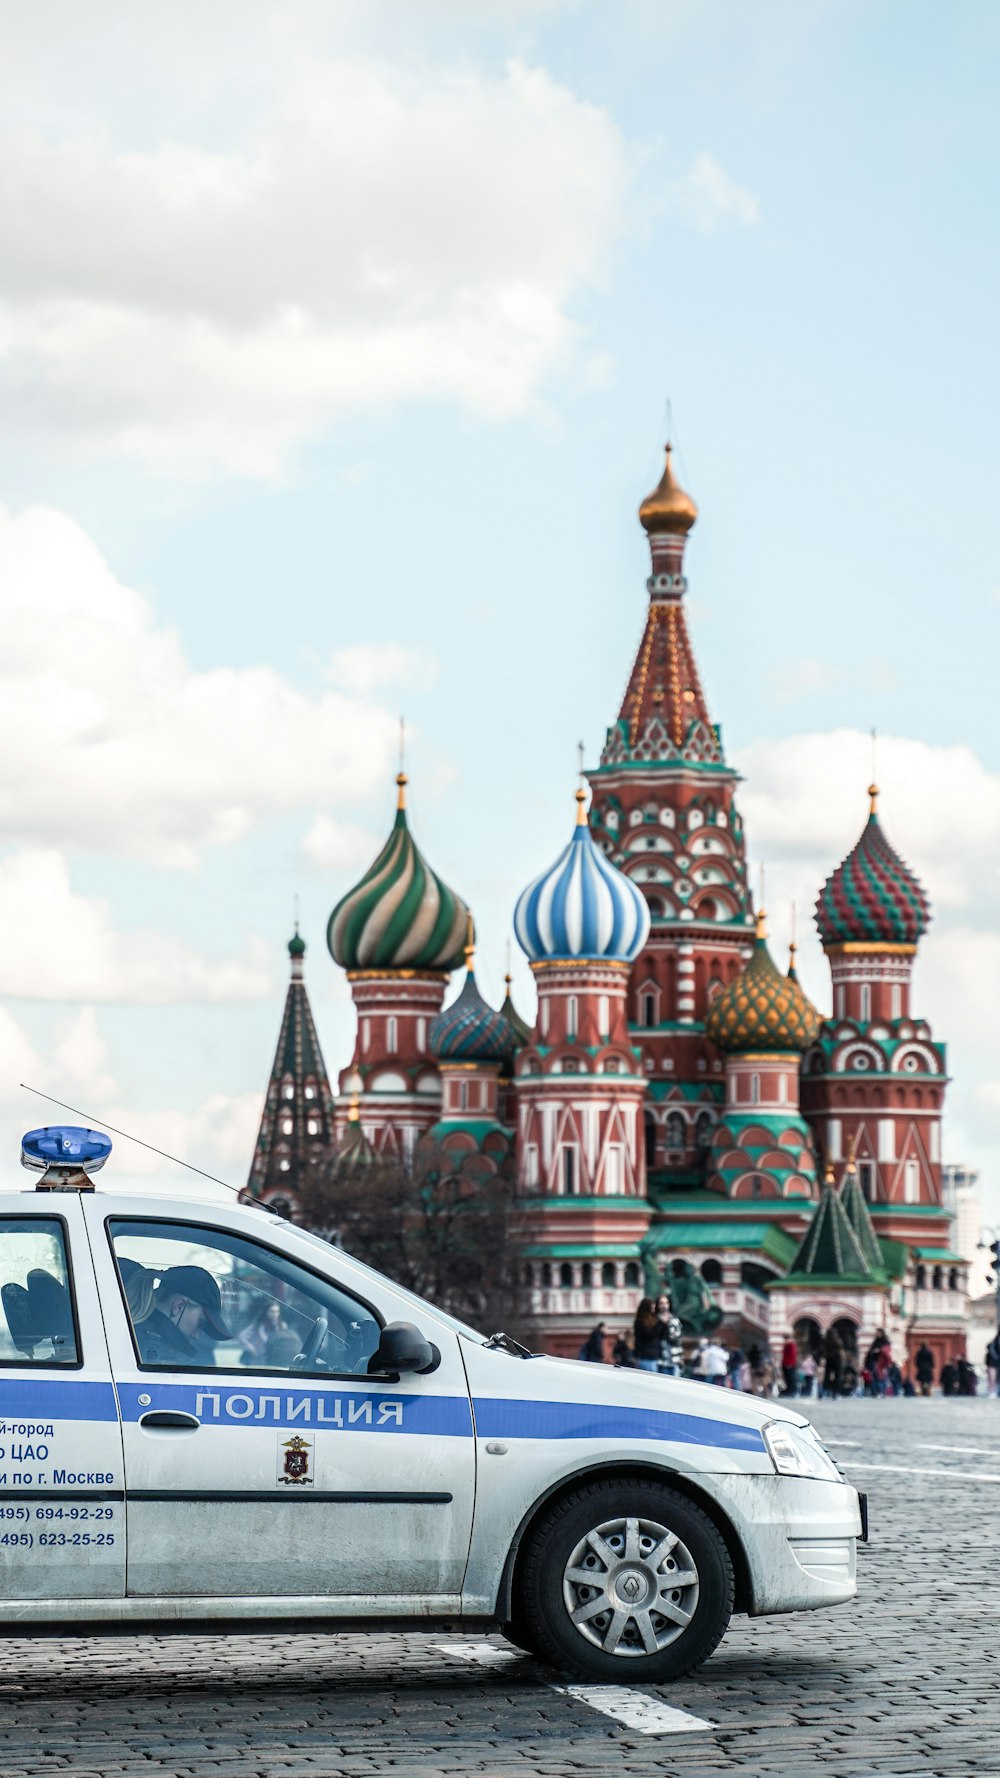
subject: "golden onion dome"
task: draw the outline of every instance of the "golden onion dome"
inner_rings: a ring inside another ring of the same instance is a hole
[[[793,977],[782,975],[771,957],[766,941],[765,915],[758,915],[756,944],[748,964],[737,979],[712,1002],[706,1020],[706,1033],[725,1052],[805,1052],[816,1038],[821,1021],[818,1013]]]
[[[662,477],[656,489],[645,498],[639,508],[639,520],[648,534],[673,533],[683,535],[690,531],[697,519],[698,510],[694,501],[677,483],[672,466],[672,446],[668,443],[666,447],[666,461]]]

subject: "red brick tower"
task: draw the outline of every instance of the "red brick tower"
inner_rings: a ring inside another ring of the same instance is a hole
[[[429,1043],[430,1025],[442,1008],[449,972],[461,963],[469,912],[465,902],[430,869],[409,832],[405,799],[406,775],[399,773],[396,817],[388,841],[359,884],[337,903],[329,919],[327,943],[334,960],[346,970],[359,1019],[352,1065],[340,1073],[340,1091],[357,1096],[364,1133],[380,1153],[397,1154],[409,1162],[419,1137],[437,1123],[441,1105],[440,1077]]]
[[[628,976],[628,1012],[631,1040],[639,1046],[648,1089],[645,1123],[651,1196],[662,1203],[667,1194],[697,1190],[704,1182],[706,1158],[722,1101],[722,1057],[703,1029],[711,999],[736,979],[751,953],[754,923],[748,886],[742,822],[733,800],[739,775],[725,763],[720,729],[711,721],[686,623],[684,559],[687,537],[697,518],[697,507],[675,481],[669,445],[662,481],[639,509],[652,558],[645,628],[616,723],[609,729],[599,768],[587,774],[593,790],[591,826],[599,846],[645,895],[652,929]]]
[[[641,1291],[640,1243],[649,1226],[641,1119],[646,1083],[629,1031],[626,1009],[629,966],[648,933],[648,914],[642,894],[597,850],[585,817],[586,793],[580,790],[575,835],[553,866],[524,891],[515,910],[515,932],[530,961],[539,994],[535,1027],[516,1058],[518,1180],[527,1242],[528,1309],[550,1352],[573,1356],[597,1318],[630,1318]]]

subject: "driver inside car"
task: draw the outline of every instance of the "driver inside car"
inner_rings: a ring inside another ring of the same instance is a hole
[[[135,1333],[141,1361],[150,1364],[197,1364],[205,1361],[205,1344],[228,1340],[232,1337],[221,1317],[221,1297],[218,1284],[208,1271],[198,1266],[177,1266],[165,1270],[152,1294],[150,1311],[144,1318],[135,1320]]]

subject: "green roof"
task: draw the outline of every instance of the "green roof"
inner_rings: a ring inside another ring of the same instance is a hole
[[[644,1245],[655,1248],[669,1247],[701,1249],[763,1247],[769,1236],[780,1232],[767,1222],[749,1223],[733,1221],[722,1222],[664,1223],[653,1226]],[[795,1242],[790,1239],[792,1257],[796,1248]]]
[[[877,1237],[881,1254],[881,1267],[891,1279],[902,1279],[905,1274],[909,1260],[909,1248],[903,1243],[884,1237]]]
[[[793,1288],[816,1288],[832,1286],[842,1288],[885,1289],[885,1281],[869,1272],[863,1273],[823,1273],[795,1271],[765,1287],[769,1290],[786,1287]]]
[[[438,1142],[452,1133],[459,1132],[470,1135],[480,1144],[489,1133],[498,1132],[505,1136],[509,1136],[509,1132],[494,1119],[470,1118],[449,1119],[440,1121],[430,1128],[427,1134]]]
[[[818,1277],[848,1280],[871,1280],[874,1274],[832,1183],[826,1182],[823,1186],[817,1207],[793,1262],[789,1278],[804,1278],[813,1283]]]
[[[640,1249],[637,1243],[615,1243],[603,1242],[599,1244],[532,1245],[522,1250],[525,1257],[559,1260],[581,1259],[640,1258]]]
[[[582,1208],[612,1210],[616,1213],[627,1212],[648,1215],[650,1207],[646,1199],[624,1194],[612,1194],[596,1196],[576,1195],[552,1196],[539,1194],[532,1197],[518,1198],[519,1209],[544,1208],[548,1211],[571,1211]]]
[[[961,1255],[944,1249],[918,1247],[913,1250],[920,1259],[931,1260],[956,1264],[967,1264],[971,1263]]]
[[[866,1201],[862,1192],[857,1172],[850,1163],[841,1185],[840,1201],[857,1239],[862,1252],[869,1265],[876,1268],[881,1265],[881,1253]]]
[[[707,1190],[676,1195],[670,1194],[663,1199],[663,1207],[673,1212],[691,1213],[709,1209],[718,1214],[724,1211],[726,1218],[745,1217],[751,1220],[758,1219],[770,1211],[784,1215],[790,1210],[804,1210],[812,1211],[815,1207],[815,1200],[809,1197],[762,1200],[731,1201],[718,1192]]]

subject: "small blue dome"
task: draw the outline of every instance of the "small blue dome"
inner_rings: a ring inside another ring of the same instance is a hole
[[[522,892],[515,909],[514,928],[519,944],[532,961],[573,958],[630,962],[638,955],[649,933],[650,919],[648,906],[642,892],[604,856],[594,843],[583,806],[583,792],[579,793],[578,823],[572,839],[555,863]]]
[[[470,966],[461,992],[455,1002],[436,1017],[430,1026],[429,1043],[432,1054],[440,1061],[503,1063],[513,1054],[515,1042],[514,1032],[505,1017],[486,1003],[481,995]]]

